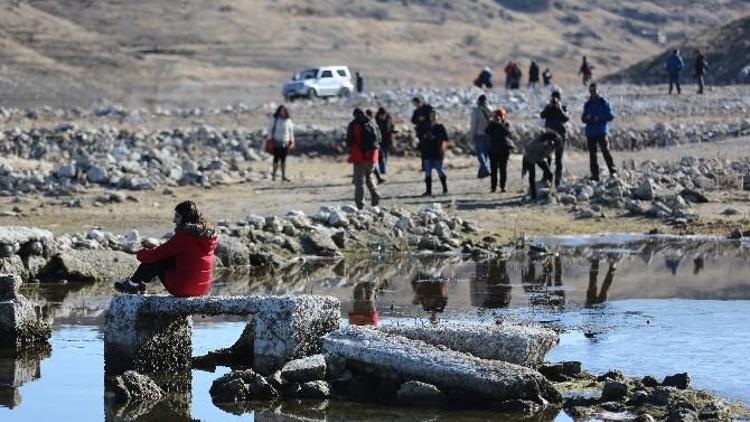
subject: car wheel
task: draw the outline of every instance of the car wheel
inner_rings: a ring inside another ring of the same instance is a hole
[[[342,88],[339,94],[340,97],[349,97],[350,95],[350,93],[349,89],[345,88]]]
[[[311,89],[308,90],[307,94],[307,98],[310,99],[314,99],[318,97],[316,90],[311,88]]]

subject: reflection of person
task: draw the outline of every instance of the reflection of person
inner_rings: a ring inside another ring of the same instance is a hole
[[[699,256],[694,259],[694,264],[693,275],[697,275],[703,270],[705,265],[705,261],[703,257]]]
[[[447,287],[444,280],[414,280],[411,284],[415,294],[412,303],[415,304],[421,304],[424,311],[430,312],[430,319],[434,321],[437,319],[437,313],[442,313],[447,305]]]
[[[353,291],[352,310],[349,314],[349,323],[353,325],[373,325],[377,326],[379,322],[379,313],[376,307],[376,298],[377,294],[388,282],[384,280],[376,284],[375,282],[360,282],[355,285]]]
[[[510,282],[507,270],[507,261],[496,259],[489,262],[487,266],[487,293],[483,303],[483,307],[491,309],[502,308],[508,307],[511,301],[511,292],[512,288]]]
[[[596,258],[592,258],[590,263],[589,284],[586,296],[586,305],[590,306],[607,302],[608,296],[608,292],[611,286],[616,268],[617,263],[614,261],[610,263],[608,270],[604,278],[601,288],[597,294],[597,289],[599,269],[599,260]]]

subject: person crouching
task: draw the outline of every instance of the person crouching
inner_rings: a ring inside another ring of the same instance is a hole
[[[207,223],[194,202],[185,200],[176,206],[173,221],[176,226],[174,235],[165,243],[155,248],[140,250],[136,256],[141,263],[132,276],[115,283],[115,290],[122,293],[145,293],[147,283],[158,277],[162,282],[168,292],[174,296],[183,297],[201,296],[208,292],[211,285],[214,260],[214,252],[218,243],[218,232]]]
[[[531,200],[535,200],[537,196],[535,173],[535,167],[538,166],[543,172],[543,181],[549,183],[553,181],[553,175],[548,165],[547,160],[555,150],[556,146],[563,141],[558,133],[550,129],[547,129],[525,146],[523,158],[522,177],[527,171],[529,174],[529,192]]]

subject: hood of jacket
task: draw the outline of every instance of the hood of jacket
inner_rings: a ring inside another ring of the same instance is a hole
[[[210,225],[192,224],[185,223],[177,226],[176,230],[196,237],[200,245],[204,247],[205,250],[209,250],[215,247],[218,242],[218,233],[215,228]]]

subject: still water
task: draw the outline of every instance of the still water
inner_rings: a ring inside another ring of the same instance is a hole
[[[743,245],[713,241],[606,238],[582,243],[559,238],[545,240],[557,254],[534,258],[518,254],[502,260],[480,260],[451,256],[403,256],[354,258],[335,262],[306,260],[273,275],[240,273],[222,275],[214,287],[214,294],[283,293],[329,294],[341,298],[344,321],[366,312],[378,311],[381,325],[404,320],[458,320],[487,325],[503,321],[534,320],[562,330],[561,343],[548,355],[549,361],[581,360],[587,370],[599,373],[615,367],[630,375],[664,376],[678,372],[690,372],[695,386],[718,392],[722,397],[750,403],[750,386],[745,377],[750,371],[750,331],[746,323],[750,308],[750,252]],[[192,394],[170,408],[168,403],[116,417],[118,410],[105,407],[104,389],[102,316],[111,293],[107,286],[66,285],[25,288],[25,294],[40,304],[55,322],[50,351],[19,357],[0,350],[0,421],[74,420],[78,421],[125,420],[142,413],[138,420],[289,420],[302,417],[312,420],[392,419],[409,420],[488,419],[492,414],[457,413],[334,403],[259,403],[254,414],[234,415],[214,406],[208,393],[212,381],[228,370],[220,367],[216,372],[192,371]],[[239,320],[195,318],[192,353],[196,356],[234,343],[245,325]],[[568,420],[562,414],[541,419]]]

